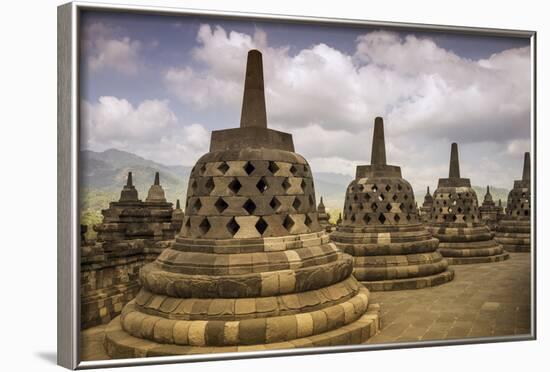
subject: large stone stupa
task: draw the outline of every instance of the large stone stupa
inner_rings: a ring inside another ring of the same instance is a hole
[[[531,249],[531,198],[530,175],[530,153],[526,152],[524,156],[523,174],[521,180],[514,181],[514,187],[509,193],[507,201],[506,212],[502,219],[499,222],[496,228],[496,239],[504,246],[506,250],[513,252],[529,252]]]
[[[363,343],[379,329],[378,307],[369,303],[369,291],[352,276],[353,259],[336,248],[318,222],[312,173],[306,160],[295,152],[291,134],[267,129],[261,53],[252,49],[248,57],[240,128],[212,131],[210,151],[198,160],[190,175],[183,227],[172,248],[166,249],[156,261],[143,267],[140,273],[142,287],[136,298],[123,309],[121,316],[111,322],[106,332],[106,348],[109,355],[115,358],[279,349]]]
[[[416,206],[412,186],[402,177],[400,167],[386,164],[385,142],[382,118],[376,118],[375,122],[372,148],[371,165],[357,166],[356,179],[348,186],[345,200],[343,222],[330,237],[341,250],[354,256],[355,260],[354,276],[371,290],[392,290],[424,288],[445,283],[453,279],[453,271],[448,269],[448,263],[437,250],[439,241],[432,237],[421,221]]]
[[[449,177],[439,179],[438,186],[433,195],[434,201],[429,228],[434,236],[439,239],[439,252],[446,257],[450,264],[461,264],[494,262],[508,259],[509,255],[494,238],[494,234],[487,225],[483,224],[480,218],[477,195],[472,187],[468,178],[461,178],[459,166],[458,145],[453,142],[451,150]]]

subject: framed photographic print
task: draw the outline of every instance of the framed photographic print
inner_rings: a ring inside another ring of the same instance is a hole
[[[535,135],[535,32],[352,20],[72,2],[58,7],[58,364],[68,368],[83,368],[489,342],[531,340],[535,339]]]

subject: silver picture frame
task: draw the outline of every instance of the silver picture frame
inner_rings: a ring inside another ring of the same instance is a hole
[[[222,11],[149,6],[121,5],[75,1],[59,6],[57,11],[58,57],[57,121],[58,135],[57,188],[58,228],[57,237],[57,364],[70,369],[80,369],[221,360],[327,353],[334,353],[404,348],[530,340],[536,339],[536,265],[537,251],[533,248],[531,256],[531,335],[506,336],[450,340],[311,348],[292,350],[249,352],[166,357],[157,357],[95,361],[80,361],[80,293],[79,289],[80,271],[79,208],[79,55],[79,20],[81,12],[96,10],[114,12],[125,12],[146,14],[185,15],[220,17],[227,19],[271,20],[309,24],[320,24],[354,26],[378,26],[400,30],[414,30],[459,33],[473,35],[522,37],[530,40],[531,50],[531,98],[531,145],[534,153],[531,182],[533,192],[532,215],[532,247],[536,246],[536,180],[536,111],[536,31],[404,23],[349,19]]]

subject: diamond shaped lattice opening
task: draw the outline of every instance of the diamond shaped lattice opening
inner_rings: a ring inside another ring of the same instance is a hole
[[[371,205],[371,209],[374,211],[376,211],[378,209],[378,205],[376,203],[372,203]]]
[[[393,201],[396,202],[398,198],[397,194],[394,194],[392,198]]]
[[[198,185],[196,181],[197,180],[193,180],[192,184],[191,185],[191,190],[192,188],[193,192],[197,192],[196,191],[198,187]]]
[[[199,174],[200,176],[204,175],[204,174],[206,171],[206,165],[203,163],[200,168],[199,170]]]
[[[268,170],[274,175],[280,169],[278,165],[273,161],[270,161],[268,166]]]
[[[222,162],[217,168],[222,174],[225,174],[229,169],[230,168],[226,162]]]
[[[264,177],[262,177],[258,182],[256,185],[257,189],[262,193],[264,193],[268,188],[268,184]]]
[[[305,221],[304,219],[304,224],[309,228],[311,227],[312,221],[310,217],[306,213]]]
[[[243,207],[248,213],[249,214],[253,214],[253,213],[256,209],[256,204],[250,199],[249,199],[244,203]]]
[[[390,203],[389,202],[386,206],[386,209],[389,213],[391,211],[392,207]]]
[[[198,197],[193,205],[195,212],[198,212],[202,206],[202,204],[200,200],[200,198],[199,199]]]
[[[292,175],[295,175],[298,171],[298,169],[293,165],[292,165],[289,170]]]
[[[236,222],[235,218],[233,218],[226,224],[227,229],[232,235],[233,236],[239,231],[240,227],[240,225]]]
[[[307,185],[305,179],[302,179],[301,183],[300,184],[301,189],[304,191]]]
[[[234,179],[228,184],[228,188],[235,194],[237,194],[241,188],[242,186],[238,179]]]
[[[283,223],[283,228],[284,226],[286,230],[290,232],[290,231],[295,224],[295,223],[292,218],[288,215],[287,215],[284,220]]]
[[[210,230],[211,226],[207,218],[204,218],[201,222],[199,226],[199,228],[202,234],[205,234]]]
[[[383,201],[385,198],[383,194],[379,194],[378,199],[381,201]]]
[[[390,185],[386,185],[385,189],[388,193],[391,189],[391,186]]]
[[[371,189],[375,194],[378,190],[378,189],[376,185],[373,185],[371,188]]]
[[[209,177],[206,182],[205,185],[206,188],[209,194],[211,193],[215,186],[213,179],[213,177]]]
[[[245,171],[249,176],[255,169],[251,162],[247,162],[243,167]]]
[[[383,213],[380,213],[378,219],[381,224],[384,224],[386,222],[386,218]]]
[[[262,235],[266,230],[268,226],[267,222],[262,218],[260,216],[260,219],[256,222],[255,227],[258,232]]]
[[[218,198],[214,205],[218,212],[221,213],[226,209],[227,209],[228,205],[222,197]]]
[[[314,206],[315,205],[315,201],[312,195],[309,195],[309,202],[310,206]]]
[[[398,214],[395,214],[394,219],[394,220],[397,224],[400,220],[400,218]]]
[[[301,201],[296,197],[295,198],[292,205],[295,210],[298,211],[301,205]]]
[[[350,218],[352,222],[355,222],[356,220],[356,215],[354,214],[352,214],[351,218]]]
[[[365,214],[363,218],[363,222],[364,220],[365,224],[369,224],[369,223],[371,220],[370,216],[367,214]]]
[[[283,189],[284,187],[285,192],[289,190],[288,189],[292,186],[291,185],[288,180],[288,178],[285,178],[285,179],[282,184]]]
[[[275,211],[277,211],[281,204],[277,198],[275,197],[273,197],[270,202],[269,204],[271,208]]]

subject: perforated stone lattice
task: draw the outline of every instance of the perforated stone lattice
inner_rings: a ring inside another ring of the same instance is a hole
[[[530,217],[530,193],[529,188],[515,188],[510,191],[507,201],[506,215],[512,217]]]
[[[315,232],[320,230],[316,209],[312,175],[308,165],[278,161],[257,160],[243,161],[199,162],[193,169],[190,176],[186,207],[187,211],[182,231],[183,236],[198,238],[228,238],[267,237]]]
[[[375,224],[384,225],[403,225],[418,222],[419,218],[412,189],[409,183],[402,179],[391,178],[385,179],[377,179],[377,183],[372,183],[366,178],[353,181],[348,187],[344,208],[343,221],[343,225],[371,225]]]
[[[432,207],[432,223],[479,223],[479,211],[477,195],[472,188],[459,188],[457,192],[457,188],[439,188],[434,194],[434,203]]]

